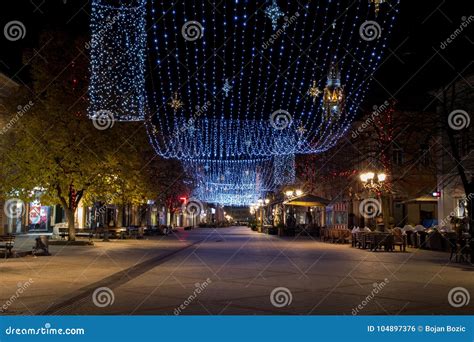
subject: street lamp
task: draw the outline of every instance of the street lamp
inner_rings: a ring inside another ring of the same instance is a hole
[[[264,207],[268,205],[270,203],[270,199],[266,198],[264,199],[258,199],[257,203],[257,209],[259,209],[259,213],[260,227],[260,232],[264,231],[263,230],[263,221]]]
[[[368,189],[370,191],[379,192],[384,186],[387,177],[385,173],[379,173],[377,174],[373,172],[365,172],[360,175],[360,178],[363,183],[364,188]]]
[[[378,208],[376,208],[382,212],[383,222],[383,228],[388,229],[390,225],[389,214],[389,205],[386,196],[383,195],[383,191],[386,183],[387,176],[384,172],[377,173],[369,171],[361,174],[359,179],[362,181],[364,188],[370,192],[377,193],[380,197],[380,203],[377,199],[376,202]],[[380,228],[377,224],[376,227],[378,229]]]
[[[297,197],[295,196],[300,196],[304,193],[303,192],[301,189],[297,189],[295,190],[288,190],[285,192],[285,196],[288,198]]]

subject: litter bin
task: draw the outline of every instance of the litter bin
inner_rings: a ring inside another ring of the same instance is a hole
[[[36,255],[40,253],[44,254],[45,255],[50,255],[49,250],[49,236],[45,235],[41,235],[35,239],[36,243],[36,244],[33,248],[33,254]]]

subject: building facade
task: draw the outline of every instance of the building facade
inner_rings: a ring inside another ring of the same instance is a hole
[[[0,140],[2,137],[5,129],[7,129],[11,116],[8,112],[4,104],[4,101],[19,88],[19,84],[2,73],[0,73]],[[8,228],[12,223],[9,220],[4,210],[5,208],[5,199],[0,195],[0,234],[5,234],[14,227]]]
[[[432,195],[437,190],[437,171],[433,146],[432,135],[425,133],[431,122],[432,113],[401,111],[396,110],[387,103],[384,109],[367,113],[359,120],[353,123],[350,134],[340,140],[336,146],[323,154],[305,158],[301,181],[305,183],[305,191],[317,194],[331,201],[326,210],[326,226],[333,227],[376,226],[380,224],[375,217],[364,212],[364,205],[370,197],[376,199],[378,215],[388,210],[390,227],[422,224],[429,226],[436,224],[438,217],[438,199]],[[368,191],[360,179],[361,173],[369,171],[387,174],[387,179],[381,191]],[[424,130],[419,128],[425,124]]]

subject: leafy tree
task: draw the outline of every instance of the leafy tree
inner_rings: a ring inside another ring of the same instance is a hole
[[[147,141],[142,123],[129,123],[109,122],[107,129],[97,129],[87,115],[88,60],[83,39],[74,38],[64,33],[50,32],[42,35],[39,42],[41,55],[26,52],[24,60],[30,68],[31,82],[9,100],[10,112],[14,113],[18,104],[34,103],[0,138],[1,159],[0,166],[2,177],[0,185],[4,192],[26,200],[30,199],[32,189],[39,188],[43,191],[41,202],[47,204],[60,204],[66,213],[70,240],[75,240],[75,226],[74,217],[78,204],[82,200],[86,203],[111,200],[115,203],[146,203],[147,199],[156,197],[159,192],[168,186],[167,179],[174,181],[173,175],[182,173],[179,165],[173,165],[157,157]]]

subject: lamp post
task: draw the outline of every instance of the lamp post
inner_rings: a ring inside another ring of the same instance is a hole
[[[259,228],[259,232],[262,232],[263,230],[263,206],[264,200],[260,199],[258,199],[258,200],[259,216],[260,223]]]
[[[386,198],[383,191],[385,187],[387,176],[385,173],[377,173],[370,171],[361,174],[360,179],[362,182],[364,187],[369,193],[378,194],[380,198],[379,206],[376,206],[382,213],[384,229],[389,229],[389,206]],[[378,231],[378,227],[376,223],[376,227]]]
[[[266,198],[267,199],[258,199],[256,206],[256,211],[257,209],[259,210],[258,214],[259,214],[260,225],[259,226],[259,232],[262,232],[263,230],[263,216],[265,208],[270,202],[270,199]]]
[[[255,223],[259,223],[257,221],[257,206],[256,204],[252,204],[250,207],[250,214],[254,216],[255,216]]]
[[[289,190],[285,191],[285,196],[287,199],[291,199],[295,197],[299,197],[299,196],[303,195],[303,191],[301,189],[298,189],[294,190]]]
[[[377,174],[373,172],[365,172],[360,175],[360,178],[363,183],[364,188],[370,191],[375,192],[380,192],[383,188],[387,177],[385,173],[379,173]]]
[[[303,190],[299,189],[290,189],[284,192],[286,200],[287,201],[292,200],[292,199],[303,195]],[[284,213],[285,219],[284,221],[287,226],[288,226],[288,220],[286,216],[286,207],[284,207]],[[292,216],[294,213],[291,206],[289,207],[290,213]],[[292,225],[296,223],[296,220],[294,223],[292,219],[290,222],[290,225]]]

